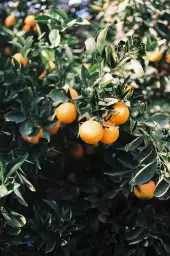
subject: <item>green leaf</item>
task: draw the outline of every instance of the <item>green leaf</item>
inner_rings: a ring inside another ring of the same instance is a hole
[[[90,76],[90,75],[87,68],[83,65],[82,64],[81,75],[81,79],[85,87],[88,87],[89,85],[88,80]]]
[[[49,201],[51,200],[42,200],[47,204],[59,215],[60,211],[59,205],[53,200]]]
[[[58,89],[54,89],[49,93],[49,97],[55,102],[55,106],[57,106],[62,103],[65,102],[69,101],[67,100],[69,99],[65,96],[64,92],[58,90]]]
[[[6,121],[10,121],[18,123],[20,123],[26,120],[26,117],[20,112],[10,111],[12,112],[9,112],[6,116]]]
[[[23,46],[19,43],[15,41],[10,41],[9,43],[15,46],[16,47],[21,50]]]
[[[17,158],[13,160],[7,165],[7,169],[9,170],[8,174],[6,176],[5,181],[15,173],[18,169],[18,167],[19,169],[28,157],[29,156],[27,152],[26,154]]]
[[[157,163],[154,161],[146,165],[141,169],[140,169],[134,177],[130,182],[131,183],[134,185],[138,185],[143,184],[147,182],[152,179],[155,173],[156,173],[157,167]]]
[[[9,193],[7,187],[3,184],[1,185],[0,186],[0,198],[1,198],[8,195]]]
[[[164,195],[168,190],[170,185],[164,180],[162,180],[156,187],[154,195],[156,197],[160,197]]]
[[[130,143],[125,145],[125,148],[127,152],[135,149],[139,147],[143,141],[144,137],[143,139],[143,136],[139,136],[141,137],[138,137]]]
[[[169,120],[167,115],[166,115],[162,113],[158,114],[160,113],[156,114],[153,115],[145,121],[145,125],[146,124],[151,127],[154,127],[156,124],[163,125],[167,124]]]
[[[21,177],[25,184],[30,190],[30,191],[35,192],[36,190],[34,186],[21,174],[18,175]]]
[[[45,252],[46,254],[53,251],[53,250],[56,245],[56,240],[51,240],[53,239],[49,240],[50,241],[46,242],[46,248]]]
[[[61,37],[59,33],[59,30],[53,29],[50,33],[49,35],[49,39],[53,47],[57,47],[60,43],[61,39]]]
[[[108,30],[107,26],[106,28],[102,29],[97,36],[97,40],[96,47],[98,51],[100,54],[101,55],[104,49],[104,47],[106,43],[107,42],[105,42]]]
[[[46,15],[41,15],[39,16],[38,16],[35,18],[36,22],[41,23],[46,23],[50,20],[52,19],[48,16]]]
[[[10,235],[20,235],[18,234],[22,231],[21,230],[20,228],[16,228],[15,226],[15,228],[10,226],[7,226],[7,233]]]
[[[14,192],[17,197],[18,202],[23,205],[27,207],[28,205],[21,194],[19,190],[19,188],[18,188],[14,190]]]
[[[24,216],[16,212],[8,210],[8,211],[4,208],[3,207],[2,214],[4,217],[8,225],[13,227],[17,227],[19,228],[25,225],[26,224],[26,220]]]
[[[4,174],[6,171],[6,164],[4,159],[0,154],[0,180],[3,184],[4,178]]]

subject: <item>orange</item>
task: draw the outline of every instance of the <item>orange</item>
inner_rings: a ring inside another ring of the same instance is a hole
[[[170,31],[170,25],[169,23],[168,28]]]
[[[35,16],[33,15],[29,15],[25,18],[24,22],[25,24],[31,27],[34,27],[36,25]]]
[[[11,51],[9,47],[5,47],[3,50],[3,54],[6,56],[11,56]]]
[[[162,52],[158,49],[153,52],[151,52],[147,53],[147,54],[146,58],[151,62],[158,62],[162,59],[163,55],[163,52]]]
[[[136,196],[137,197],[141,199],[151,199],[154,195],[156,185],[155,185],[154,181],[148,181],[150,182],[140,185],[139,184],[139,188],[134,187],[134,193]]]
[[[5,22],[5,26],[9,27],[13,26],[16,22],[16,20],[15,16],[11,15],[10,15],[6,17]]]
[[[13,59],[15,59],[18,63],[24,65],[22,66],[26,67],[28,63],[28,58],[24,57],[23,57],[21,53],[17,53],[11,58],[13,58],[11,61],[12,65],[15,66],[14,60]]]
[[[43,135],[43,131],[40,127],[40,132],[35,136],[31,138],[26,137],[25,135],[21,133],[21,136],[23,140],[32,144],[38,144],[41,137],[42,139]]]
[[[60,121],[58,122],[65,123],[71,123],[75,120],[77,116],[77,112],[76,109],[75,104],[68,102],[64,102],[66,103],[62,103],[59,107],[58,106],[55,113],[57,118]]]
[[[118,127],[115,127],[113,123],[112,125],[112,123],[108,121],[109,122],[105,122],[104,125],[105,126],[103,136],[101,140],[104,144],[111,144],[113,143],[118,139],[119,135],[119,131]]]
[[[50,61],[49,64],[51,70],[54,70],[56,67],[55,63],[52,61]]]
[[[128,92],[129,90],[129,93],[132,97],[135,87],[133,85],[129,85],[125,90],[125,92]]]
[[[79,134],[82,140],[87,143],[90,144],[95,144],[99,142],[102,139],[104,131],[102,126],[99,122],[91,120],[88,120],[81,125],[79,129]]]
[[[25,32],[29,32],[31,27],[29,25],[25,24],[23,27],[23,29]]]
[[[120,125],[125,123],[125,121],[126,123],[128,119],[130,114],[128,107],[122,102],[118,102],[114,104],[114,112],[109,121],[110,121],[116,125]],[[107,117],[109,117],[108,115]]]
[[[44,77],[48,74],[46,73],[48,72],[44,71],[40,74],[39,79],[41,79],[46,78]]]
[[[170,55],[169,53],[166,57],[166,62],[170,64]]]
[[[65,87],[66,88],[63,88],[66,93],[68,93],[68,89],[70,91],[71,99],[77,98],[79,96],[77,91],[73,88],[69,88]]]
[[[61,124],[62,123],[58,122],[55,124],[53,125],[55,126],[48,128],[48,132],[52,135],[58,134],[57,133],[61,126]],[[52,115],[51,117],[50,115],[49,120],[52,121],[53,119]]]
[[[73,158],[81,158],[84,154],[84,150],[83,146],[79,144],[76,144],[72,146],[70,153]]]

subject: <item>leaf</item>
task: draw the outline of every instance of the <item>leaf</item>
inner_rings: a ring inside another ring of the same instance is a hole
[[[60,211],[59,205],[53,200],[49,201],[51,200],[42,200],[47,204],[59,215]]]
[[[160,113],[156,114],[153,115],[145,121],[145,125],[146,124],[151,127],[154,127],[155,125],[156,124],[163,125],[167,124],[169,120],[167,115],[166,115],[162,113],[158,114]]]
[[[164,180],[161,181],[161,182],[156,185],[156,187],[154,195],[156,197],[160,197],[164,195],[168,190],[170,186],[170,184],[169,184]]]
[[[49,240],[50,241],[46,242],[46,248],[45,252],[46,254],[53,251],[53,250],[56,245],[56,240],[51,240],[53,239]]]
[[[49,16],[45,15],[41,15],[39,16],[38,16],[35,18],[36,22],[41,23],[47,23],[51,18]]]
[[[143,184],[147,182],[152,179],[157,169],[157,163],[154,161],[146,165],[140,170],[138,172],[130,182],[131,183],[134,185],[138,185]]]
[[[61,39],[61,37],[59,33],[59,30],[53,29],[50,33],[49,35],[49,39],[53,47],[57,47],[60,43]]]
[[[144,77],[144,71],[142,65],[138,62],[140,61],[135,60],[131,60],[131,64],[134,71],[138,78],[142,77],[143,75]]]
[[[15,228],[10,226],[7,226],[7,233],[11,235],[20,235],[18,234],[22,231],[21,230],[20,228],[16,228],[15,226]]]
[[[98,51],[100,54],[101,55],[104,49],[105,43],[107,42],[105,42],[108,30],[107,26],[106,28],[102,29],[97,36],[97,40],[96,47]]]
[[[91,55],[96,49],[96,44],[95,39],[91,37],[92,38],[88,38],[85,42],[86,49]]]
[[[125,174],[133,172],[135,170],[131,170],[127,171],[124,171],[120,172],[122,171],[118,172],[108,172],[110,173],[106,172],[103,174],[105,174],[112,177],[116,176],[120,176]]]
[[[5,181],[10,177],[11,177],[11,175],[15,173],[22,165],[28,157],[28,153],[26,153],[26,154],[17,158],[13,160],[7,165],[7,170],[8,168],[9,172],[6,176]]]
[[[20,123],[26,120],[26,118],[22,113],[18,111],[19,112],[15,111],[17,112],[14,111],[9,112],[6,116],[6,121],[12,121],[18,123]]]
[[[23,46],[19,43],[15,41],[10,41],[9,43],[15,46],[16,47],[21,50]]]
[[[0,180],[3,184],[4,178],[4,174],[6,171],[6,164],[4,159],[0,154]]]
[[[4,184],[0,185],[0,198],[1,198],[8,195],[9,194],[8,190]]]
[[[90,76],[87,68],[83,65],[82,64],[81,75],[81,79],[85,87],[88,87],[89,86],[88,81],[89,76]]]
[[[125,145],[125,149],[127,152],[135,149],[139,147],[143,141],[144,137],[143,139],[143,136],[139,136],[141,137],[138,137],[130,143],[129,143]]]
[[[61,103],[69,101],[67,100],[69,99],[65,96],[64,92],[62,92],[57,89],[54,89],[49,93],[49,97],[55,102],[55,106],[59,105]]]
[[[19,203],[27,207],[28,205],[22,196],[19,190],[19,188],[18,188],[14,190],[15,195],[17,196],[17,201],[18,199]]]
[[[4,208],[3,207],[2,214],[4,217],[8,225],[13,227],[17,227],[19,228],[25,225],[26,224],[26,220],[24,216],[16,212],[12,211],[8,210],[10,211],[8,211]]]
[[[21,177],[25,184],[30,190],[30,191],[35,192],[36,190],[34,186],[21,174],[18,175]]]
[[[71,220],[72,216],[72,211],[70,206],[65,210],[62,206],[61,210],[62,214],[62,218],[64,221],[68,221]]]

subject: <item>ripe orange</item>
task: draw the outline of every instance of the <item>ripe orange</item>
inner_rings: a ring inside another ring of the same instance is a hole
[[[75,104],[68,102],[64,102],[66,103],[62,103],[59,107],[58,106],[55,113],[57,118],[60,121],[58,122],[65,123],[71,123],[75,120],[77,116],[77,112],[76,109]]]
[[[79,96],[77,91],[73,88],[69,88],[65,87],[66,88],[63,88],[66,93],[68,93],[68,89],[70,91],[71,99],[77,98]]]
[[[167,54],[166,58],[166,62],[170,64],[170,53],[168,54]]]
[[[48,74],[46,73],[48,72],[44,71],[40,74],[39,79],[41,79],[46,78],[44,77]]]
[[[18,62],[18,63],[24,65],[22,66],[26,67],[28,63],[28,58],[24,57],[23,57],[21,53],[16,53],[12,58],[11,62],[14,67],[15,65],[13,58],[14,59]]]
[[[82,145],[78,144],[75,144],[71,147],[70,152],[70,153],[72,157],[78,159],[76,158],[81,158],[84,154],[84,149]]]
[[[10,15],[6,17],[5,22],[5,26],[9,27],[13,26],[16,22],[16,20],[15,16],[11,15]]]
[[[114,104],[114,112],[109,121],[110,121],[116,125],[120,125],[125,123],[125,121],[126,123],[128,119],[130,114],[128,107],[122,102],[118,102]],[[109,116],[110,115],[106,116],[109,117]]]
[[[50,61],[49,64],[51,70],[54,70],[56,67],[55,63],[52,61]]]
[[[40,127],[40,132],[35,136],[31,138],[26,137],[25,135],[21,133],[21,136],[23,140],[32,144],[38,144],[41,137],[42,139],[43,135],[43,131]]]
[[[139,184],[139,188],[134,187],[134,193],[136,196],[137,197],[141,199],[151,199],[154,195],[155,188],[156,186],[154,182],[155,181],[148,181],[150,182],[140,185]]]
[[[129,85],[125,90],[125,92],[128,92],[129,90],[129,93],[132,97],[135,87],[133,85]]]
[[[91,120],[88,120],[81,125],[79,129],[79,134],[82,140],[89,144],[95,144],[99,142],[102,139],[104,131],[102,126],[99,122]]]
[[[35,16],[33,15],[29,15],[25,18],[24,22],[25,24],[31,27],[34,27],[36,25]]]
[[[159,49],[157,49],[153,52],[148,52],[146,58],[147,59],[151,62],[158,62],[162,59],[163,55],[163,51],[162,53]]]
[[[118,127],[115,127],[113,123],[112,125],[112,123],[108,121],[109,122],[105,122],[103,125],[105,126],[104,131],[103,137],[102,137],[101,141],[106,144],[111,144],[113,143],[118,139],[119,135],[119,131]]]
[[[9,47],[5,47],[3,50],[3,54],[6,56],[11,56],[11,51]]]
[[[29,32],[31,27],[29,25],[25,24],[23,27],[23,29],[25,32]]]
[[[170,31],[170,25],[169,23],[168,28]]]
[[[57,133],[61,126],[61,123],[60,122],[56,122],[58,123],[54,124],[54,126],[50,128],[48,128],[48,132],[52,135],[58,134]],[[52,115],[49,119],[51,122],[53,119]]]

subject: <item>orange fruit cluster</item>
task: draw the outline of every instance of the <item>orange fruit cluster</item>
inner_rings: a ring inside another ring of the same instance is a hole
[[[24,21],[25,25],[24,24],[23,29],[25,32],[29,32],[31,28],[32,27],[35,32],[36,30],[36,25],[35,16],[33,15],[28,15],[25,19]]]
[[[128,107],[122,102],[117,102],[114,106],[114,112],[111,116],[111,114],[107,114],[106,117],[111,119],[103,124],[103,126],[98,122],[93,120],[89,120],[85,122],[80,126],[79,130],[79,134],[82,140],[87,143],[90,144],[95,144],[99,142],[100,141],[104,143],[105,144],[111,144],[115,142],[119,137],[119,128],[116,126],[123,124],[128,120],[130,113]]]

